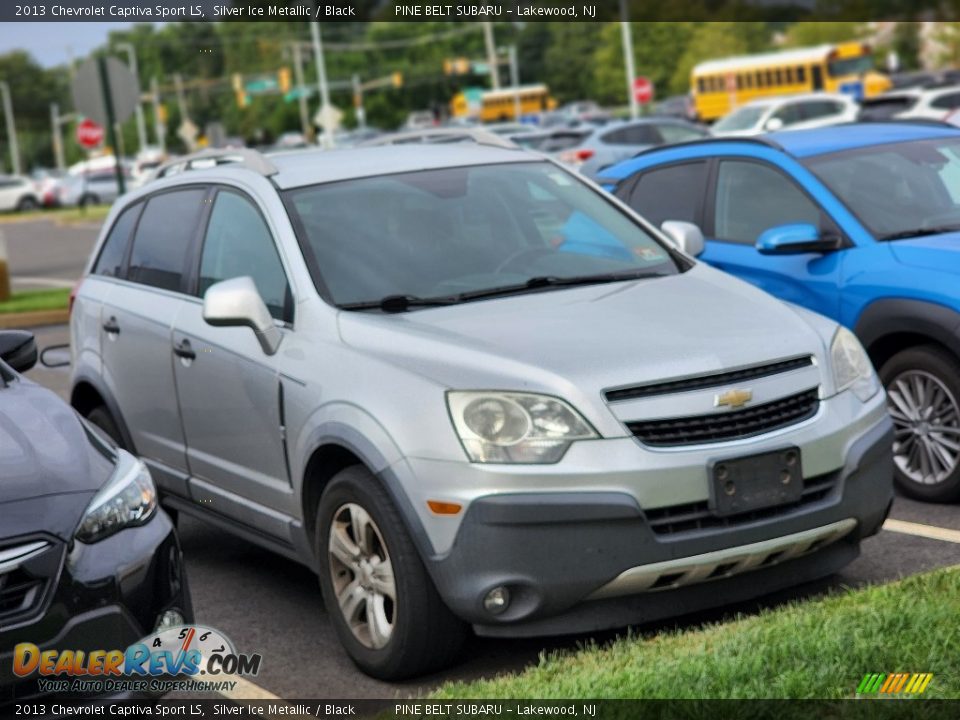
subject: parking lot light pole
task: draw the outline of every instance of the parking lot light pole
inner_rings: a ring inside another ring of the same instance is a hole
[[[143,151],[147,145],[145,122],[141,101],[141,88],[138,70],[136,52],[134,46],[129,43],[119,43],[117,46],[118,50],[125,52],[128,57],[128,64],[135,79],[137,90],[137,103],[135,108],[138,140],[138,150]]]
[[[634,93],[635,70],[632,43],[632,32],[628,17],[628,13],[626,0],[620,0],[620,5],[622,40],[626,76],[627,92],[629,100],[631,120],[638,118],[638,105]]]
[[[493,26],[492,22],[481,22],[484,34],[487,56],[487,60],[491,81],[491,88],[494,90],[500,90],[500,85],[498,61],[494,39]]]
[[[8,83],[4,81],[0,81],[0,96],[2,96],[2,105],[5,118],[7,139],[10,146],[11,161],[13,174],[18,175],[21,173],[20,157],[10,90]]]
[[[320,95],[320,112],[325,121],[329,119],[329,92],[319,22],[310,22],[311,33],[318,78],[318,88]],[[329,148],[333,147],[333,131],[324,123],[322,137],[323,147]]]
[[[155,132],[158,147],[160,148],[161,154],[165,155],[166,151],[166,129],[160,102],[159,86],[156,77],[151,78],[151,96],[153,105]]]

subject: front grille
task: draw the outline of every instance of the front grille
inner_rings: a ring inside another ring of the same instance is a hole
[[[771,376],[810,366],[814,363],[810,355],[776,362],[754,367],[697,377],[615,389],[605,392],[605,399],[610,402],[635,399],[722,386]]]
[[[720,517],[713,514],[706,501],[697,502],[646,510],[644,512],[648,525],[656,535],[670,535],[694,531],[733,527],[788,514],[800,508],[817,504],[826,498],[836,486],[840,473],[836,471],[827,474],[805,479],[801,499],[797,502],[765,508],[729,516]]]
[[[27,617],[37,611],[59,567],[59,554],[53,544],[44,540],[36,540],[28,542],[21,542],[0,547],[0,627]]]
[[[751,437],[792,425],[814,416],[819,408],[818,390],[814,388],[806,391],[747,409],[699,416],[628,422],[627,426],[631,433],[647,446],[678,446],[720,442]]]

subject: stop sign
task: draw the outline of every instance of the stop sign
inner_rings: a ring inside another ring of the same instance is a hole
[[[86,148],[95,148],[102,144],[104,137],[104,128],[90,119],[85,119],[77,125],[76,136],[79,143]]]
[[[643,104],[649,103],[653,98],[654,89],[653,84],[648,78],[640,76],[635,78],[633,82],[633,92],[634,98],[638,103]]]

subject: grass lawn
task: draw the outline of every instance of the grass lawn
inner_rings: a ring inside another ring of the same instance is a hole
[[[518,675],[467,683],[446,684],[435,695],[441,699],[607,698],[694,699],[749,698],[852,698],[865,673],[929,672],[934,675],[923,696],[880,704],[918,707],[925,699],[960,698],[960,568],[950,568],[915,576],[887,585],[874,586],[793,604],[694,630],[663,633],[649,638],[627,637],[604,647],[586,647],[577,652],[565,652],[542,657],[539,665]]]
[[[4,314],[48,310],[67,309],[69,300],[70,288],[53,288],[21,291],[12,293],[11,299],[0,303],[0,314]]]

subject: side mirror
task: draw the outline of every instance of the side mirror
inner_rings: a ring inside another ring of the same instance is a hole
[[[252,329],[265,354],[272,355],[276,353],[282,339],[282,334],[275,324],[252,279],[248,275],[220,282],[209,287],[204,296],[203,309],[204,320],[210,325],[220,327],[230,327],[245,326]]]
[[[0,360],[8,364],[11,368],[20,373],[30,370],[37,363],[38,352],[34,336],[29,332],[16,330],[0,331]]]
[[[764,130],[770,132],[774,132],[780,130],[784,127],[784,123],[782,119],[777,117],[772,117],[765,122],[764,126]]]
[[[661,229],[673,242],[675,246],[688,255],[696,257],[702,254],[705,248],[703,234],[698,226],[690,222],[668,220],[662,223]]]
[[[824,237],[814,225],[807,223],[778,225],[765,231],[759,236],[755,247],[762,254],[779,255],[817,253],[826,253],[842,248],[842,240],[838,237],[832,236]]]

